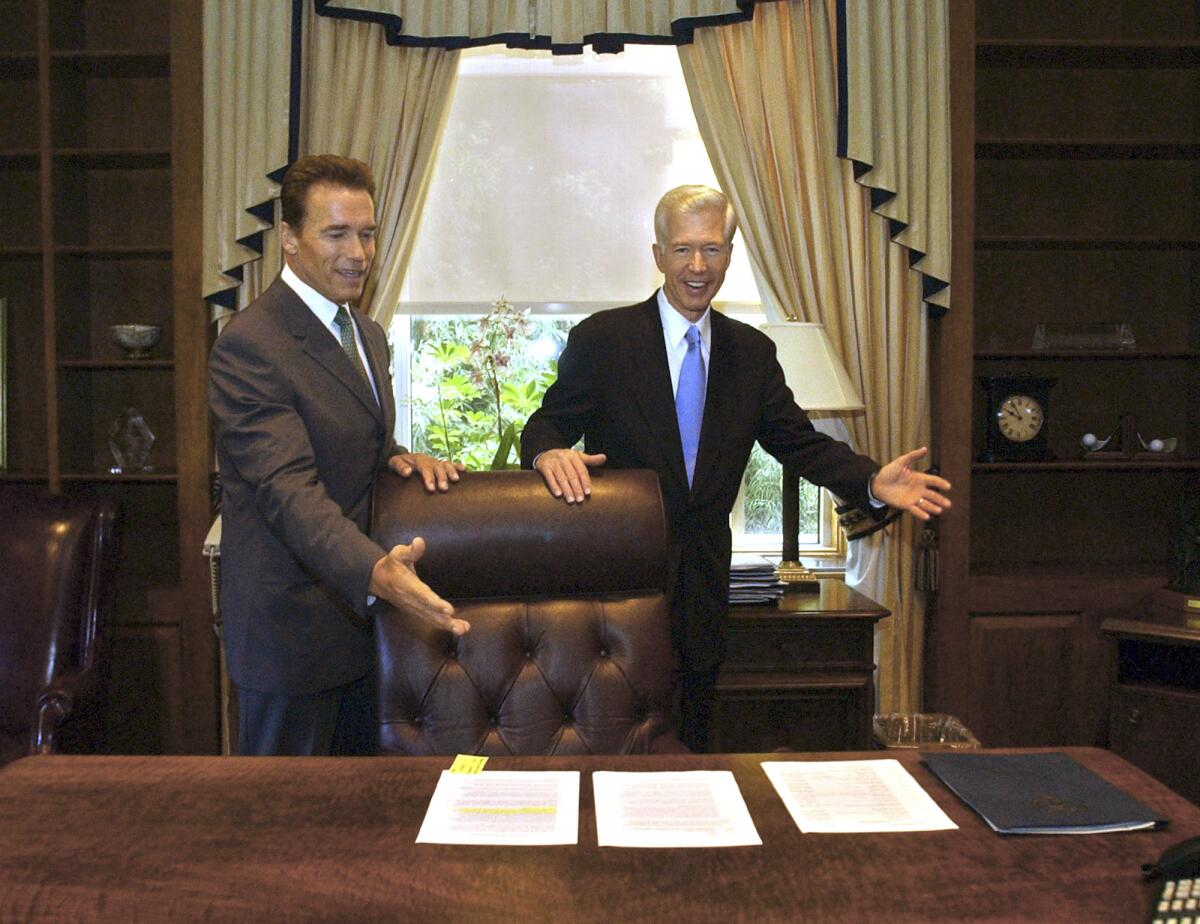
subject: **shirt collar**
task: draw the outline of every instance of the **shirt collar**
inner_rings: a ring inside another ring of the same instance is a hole
[[[340,306],[323,295],[299,278],[299,277],[286,262],[281,273],[281,278],[298,296],[325,326],[332,329],[336,314]]]
[[[657,301],[659,312],[665,335],[669,343],[676,345],[683,341],[691,323],[669,303],[661,286],[657,293]],[[702,340],[706,347],[711,344],[711,305],[695,324],[700,332]]]

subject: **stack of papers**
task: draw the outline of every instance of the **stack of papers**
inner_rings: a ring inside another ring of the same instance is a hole
[[[762,845],[732,772],[727,771],[628,772],[596,771],[593,776],[598,846],[643,847],[714,847]]]
[[[518,845],[563,845],[578,843],[578,821],[579,771],[495,771],[483,773],[443,771],[430,803],[416,843]]]
[[[799,828],[806,833],[850,833],[932,831],[958,828],[896,759],[874,760],[818,761],[763,761],[762,767]]]
[[[1107,832],[1152,828],[1167,823],[1163,819],[1065,754],[1053,752],[1026,754],[928,754],[923,758],[929,769],[995,831],[1008,834],[1059,834]]]
[[[771,603],[781,597],[784,590],[784,584],[776,580],[775,565],[770,559],[760,555],[735,553],[731,559],[729,602],[735,604]]]

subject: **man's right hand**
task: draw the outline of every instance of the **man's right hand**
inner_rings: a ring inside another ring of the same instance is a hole
[[[606,461],[606,454],[587,454],[571,449],[551,449],[540,453],[534,461],[534,467],[541,475],[550,493],[555,497],[562,497],[569,503],[582,503],[591,493],[591,483],[589,467],[601,465]]]
[[[424,540],[418,537],[409,545],[397,545],[375,564],[368,587],[371,594],[387,601],[400,610],[427,621],[437,628],[450,631],[457,636],[463,635],[471,628],[466,621],[455,618],[453,606],[435,593],[417,576],[414,565],[423,555],[425,550]]]

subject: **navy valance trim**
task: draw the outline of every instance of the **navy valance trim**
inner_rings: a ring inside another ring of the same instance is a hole
[[[502,33],[486,36],[413,36],[405,33],[402,17],[396,14],[341,6],[337,0],[314,0],[316,14],[326,17],[376,23],[382,27],[389,46],[436,47],[455,49],[502,44],[509,48],[531,50],[547,50],[554,54],[581,54],[585,45],[591,45],[596,53],[620,53],[627,44],[683,45],[692,43],[695,28],[723,25],[751,20],[757,3],[776,0],[735,0],[740,12],[682,18],[671,22],[671,36],[630,33],[596,33],[585,35],[582,43],[554,43],[551,36],[522,33]]]

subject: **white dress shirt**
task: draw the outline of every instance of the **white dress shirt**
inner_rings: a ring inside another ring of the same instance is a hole
[[[300,279],[286,262],[280,276],[282,280],[293,290],[340,344],[341,340],[340,326],[334,322],[339,306]],[[352,322],[356,348],[378,405],[379,395],[365,350],[357,323]],[[347,307],[349,315],[353,319],[353,312]]]
[[[676,394],[683,359],[687,352],[686,333],[692,323],[671,306],[661,287],[657,293],[657,301],[664,337],[672,386],[672,395]],[[701,340],[700,348],[705,372],[705,380],[707,384],[711,344],[711,305],[694,325],[699,329]]]

